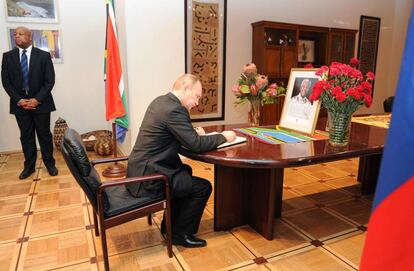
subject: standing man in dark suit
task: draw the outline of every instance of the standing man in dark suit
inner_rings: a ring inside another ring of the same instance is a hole
[[[36,133],[40,144],[43,161],[48,171],[51,176],[56,176],[58,173],[53,156],[53,146],[52,135],[50,131],[50,112],[55,110],[55,107],[51,92],[55,82],[55,77],[54,68],[51,59],[50,54],[32,46],[32,34],[30,30],[24,27],[17,27],[14,33],[14,40],[17,48],[3,54],[1,76],[3,86],[10,98],[10,113],[15,115],[21,134],[20,139],[25,159],[24,168],[18,178],[25,179],[35,172],[35,165],[37,157],[37,150],[35,138]]]
[[[197,232],[204,208],[212,190],[211,184],[207,180],[192,176],[191,167],[182,163],[178,155],[179,148],[183,146],[194,152],[200,153],[214,149],[219,145],[227,141],[232,142],[237,137],[233,131],[225,131],[220,134],[212,135],[206,135],[201,127],[194,129],[191,123],[189,112],[198,102],[202,94],[201,82],[193,75],[186,74],[179,77],[176,81],[171,92],[155,99],[149,106],[146,112],[134,147],[129,158],[127,172],[127,176],[141,176],[156,173],[162,173],[168,176],[170,181],[172,197],[172,206],[171,215],[173,236],[172,237],[173,244],[188,247],[199,247],[206,246],[206,241],[193,236]],[[130,193],[137,197],[141,196],[157,198],[163,196],[163,188],[162,183],[155,181],[150,184],[146,183],[141,185],[131,185],[127,187]],[[165,223],[164,219],[160,230],[165,233]]]

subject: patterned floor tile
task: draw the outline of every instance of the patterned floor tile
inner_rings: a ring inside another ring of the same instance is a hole
[[[107,233],[107,241],[108,251],[109,255],[113,255],[117,254],[154,246],[162,244],[164,241],[159,229],[156,225],[148,225],[146,216],[118,226],[113,227],[106,231]],[[98,255],[102,255],[101,245],[101,241],[100,237],[95,237],[95,241],[98,248]]]
[[[18,243],[12,243],[0,245],[0,271],[13,270],[15,270],[17,262],[19,252],[21,244],[17,244]]]
[[[350,198],[350,194],[346,193],[340,189],[336,189],[324,183],[312,183],[298,186],[292,189],[293,191],[297,192],[302,195],[306,195],[306,197],[318,203],[325,204],[334,201]]]
[[[207,241],[208,245],[202,248],[195,248],[189,249],[181,246],[177,246],[179,253],[177,257],[180,263],[181,263],[185,270],[206,270],[229,269],[233,269],[253,263],[253,261],[256,257],[249,251],[231,234],[227,232],[216,232],[200,236]]]
[[[0,194],[0,198],[11,197],[15,197],[28,196],[28,194],[34,190],[35,182],[33,182],[29,180],[23,180],[25,181],[21,181],[12,183],[1,184]]]
[[[26,270],[41,270],[57,268],[75,264],[87,262],[92,255],[89,254],[87,231],[83,230],[78,231],[74,231],[66,233],[31,239],[23,244],[21,259],[21,266],[19,262],[19,268]]]
[[[0,170],[0,182],[3,186],[3,184],[23,182],[25,181],[19,179],[19,177],[20,171],[6,171]],[[5,167],[3,166],[6,164],[0,164],[1,167],[2,165],[1,169]]]
[[[205,210],[201,219],[200,225],[198,230],[197,235],[209,233],[214,231],[213,227],[214,225],[214,217],[209,211]],[[161,223],[163,216],[163,212],[159,212],[158,214],[153,217],[155,222],[159,225],[161,225]]]
[[[324,166],[317,164],[318,165],[313,165],[304,167],[300,167],[299,166],[298,171],[302,173],[320,180],[326,180],[343,177],[350,175],[348,174],[350,173],[330,166]]]
[[[353,225],[331,214],[324,210],[319,208],[307,210],[304,211],[286,215],[283,219],[289,221],[299,229],[308,235],[313,239],[329,238],[333,235],[341,234],[347,231],[351,231],[355,229],[355,225]]]
[[[355,177],[358,173],[358,168],[359,158],[352,158],[354,159],[346,160],[341,160],[327,163],[325,164],[331,167],[339,169],[343,171],[345,171],[349,174],[355,175]]]
[[[313,248],[302,251],[285,255],[281,257],[277,257],[273,259],[268,259],[269,263],[266,263],[266,266],[272,270],[279,271],[312,271],[316,270],[321,271],[329,271],[356,270],[331,254],[322,248]]]
[[[30,204],[31,200],[31,197],[23,196],[24,197],[13,198],[3,199],[5,198],[0,199],[0,218],[3,218],[9,216],[22,216],[25,211],[29,211]]]
[[[79,188],[79,184],[75,181],[73,177],[63,177],[59,175],[53,178],[42,178],[38,183],[35,192],[42,193],[68,189]]]
[[[168,257],[166,248],[163,244],[151,247],[128,253],[125,253],[112,256],[109,259],[109,263],[110,269],[114,271],[149,270],[177,271],[182,269],[180,265],[175,257],[171,258]],[[100,261],[99,264],[103,271],[103,261]],[[175,248],[174,253],[178,253]]]
[[[328,208],[333,210],[351,220],[358,224],[363,225],[367,224],[369,220],[371,212],[371,202],[365,200],[357,199],[351,199],[331,205],[327,205]]]
[[[60,268],[54,269],[52,270],[61,271],[97,271],[98,269],[97,263],[91,264],[90,261],[86,261],[88,262],[78,264],[70,265]],[[102,268],[101,270],[103,270]]]
[[[47,235],[60,233],[62,232],[74,230],[85,229],[86,224],[84,220],[83,207],[80,205],[76,206],[67,208],[60,208],[56,210],[50,211],[39,212],[35,212],[29,216],[28,224],[27,229],[25,235],[30,237],[30,238]]]
[[[366,236],[366,232],[361,232],[359,231],[354,233],[339,237],[325,242],[325,248],[339,257],[346,261],[352,265],[357,269],[359,268],[360,260],[362,253]]]
[[[350,193],[359,195],[360,193],[361,195],[361,184],[357,181],[357,177],[347,176],[342,178],[338,178],[326,181],[326,185],[327,184],[333,187],[340,188]]]
[[[286,169],[284,173],[284,186],[293,187],[300,185],[311,183],[314,183],[318,181],[318,179],[308,175],[306,175],[298,171],[299,170]]]
[[[44,210],[60,208],[61,207],[65,207],[73,205],[79,205],[83,203],[81,195],[84,193],[79,189],[74,189],[72,190],[68,190],[46,193],[39,193],[34,196],[32,205],[31,210],[34,211],[40,211]]]
[[[283,192],[282,213],[287,212],[293,210],[303,209],[310,208],[315,206],[315,202],[314,202],[302,195],[296,192],[291,189],[287,190],[288,189],[284,189]]]
[[[18,216],[20,217],[16,217],[2,218],[0,220],[0,243],[15,242],[18,240],[16,239],[23,237],[24,231],[26,224],[27,220],[27,216]]]
[[[291,227],[285,223],[280,220],[276,220],[274,224],[273,230],[274,234],[274,239],[270,241],[266,239],[248,226],[243,226],[243,227],[232,230],[232,232],[257,258],[262,256],[266,258],[279,254],[284,253],[287,251],[310,245],[310,239],[304,236],[296,231]]]
[[[259,264],[261,265],[255,264],[249,264],[251,265],[247,265],[247,266],[235,269],[235,270],[240,271],[267,271],[270,269],[268,268],[267,268],[265,264]]]

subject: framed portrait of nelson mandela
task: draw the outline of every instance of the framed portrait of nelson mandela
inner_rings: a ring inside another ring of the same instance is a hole
[[[5,0],[6,9],[6,17],[9,22],[18,22],[41,23],[58,23],[57,0]]]
[[[286,92],[286,95],[279,125],[280,127],[308,134],[312,135],[315,129],[320,107],[319,101],[310,101],[309,97],[315,84],[321,78],[314,73],[318,70],[316,69],[293,68],[291,71]]]
[[[202,84],[203,89],[202,96],[198,105],[192,109],[190,113],[192,121],[202,121],[223,120],[225,108],[225,71],[226,63],[225,59],[226,51],[226,0],[185,0],[185,71],[198,77]]]

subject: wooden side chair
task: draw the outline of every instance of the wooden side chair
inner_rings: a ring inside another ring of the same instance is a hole
[[[109,270],[109,264],[106,237],[106,230],[110,228],[130,221],[138,218],[147,216],[149,225],[151,222],[151,214],[163,210],[165,211],[166,227],[166,237],[168,256],[172,258],[172,240],[170,206],[170,191],[168,179],[164,174],[156,174],[140,177],[132,177],[109,182],[102,183],[98,174],[94,167],[97,164],[127,160],[127,157],[112,158],[89,161],[86,150],[79,134],[75,130],[68,128],[65,133],[61,146],[61,150],[66,163],[72,174],[92,205],[94,214],[95,235],[99,236],[98,223],[100,230],[105,270]],[[166,183],[163,198],[133,197],[126,189],[124,184],[139,183],[147,181],[158,181]]]

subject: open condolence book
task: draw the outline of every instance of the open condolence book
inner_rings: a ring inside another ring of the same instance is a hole
[[[218,146],[217,149],[226,147],[238,144],[245,142],[246,142],[246,138],[244,137],[236,136],[236,139],[232,142],[226,142]],[[211,135],[218,134],[218,132],[213,132],[206,134],[206,136]]]

